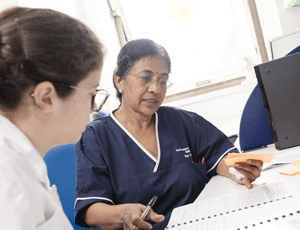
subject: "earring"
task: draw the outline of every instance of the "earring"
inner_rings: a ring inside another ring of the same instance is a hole
[[[119,89],[119,93],[122,93],[122,89]]]

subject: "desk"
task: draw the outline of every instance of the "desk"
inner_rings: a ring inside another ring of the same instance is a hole
[[[195,201],[196,202],[203,200],[212,198],[218,196],[229,194],[237,191],[248,190],[245,186],[237,183],[230,179],[222,176],[217,175],[212,178],[198,197]],[[279,174],[279,172],[289,168],[293,167],[292,163],[275,168],[269,169],[262,171],[261,175],[252,185],[258,185],[263,183],[282,182],[292,182],[296,184],[300,192],[300,174],[292,177]],[[292,156],[298,153],[300,158],[300,146],[287,149],[283,150],[276,150],[274,144],[264,148],[252,152],[255,153],[276,153],[274,160],[279,160],[288,156]],[[228,186],[220,188],[220,184],[225,184]]]
[[[186,205],[174,210],[167,229],[178,230],[192,230],[207,229],[211,230],[228,229],[246,229],[250,228],[267,230],[300,229],[300,220],[298,214],[300,206],[300,174],[292,177],[279,174],[280,171],[293,167],[292,161],[300,159],[300,147],[277,151],[273,144],[266,148],[254,151],[257,153],[274,153],[276,154],[272,162],[284,162],[288,159],[290,163],[267,169],[263,171],[260,177],[252,184],[258,188],[248,189],[243,185],[239,184],[228,178],[218,175],[213,177],[198,197],[193,204]],[[296,225],[296,228],[290,228],[292,223]],[[268,219],[274,215],[273,219]],[[284,218],[290,214],[289,218]]]

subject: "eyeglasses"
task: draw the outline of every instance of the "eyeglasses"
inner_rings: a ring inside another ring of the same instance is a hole
[[[74,89],[88,91],[92,95],[92,99],[91,104],[93,110],[97,112],[98,111],[101,109],[110,95],[105,89],[96,89],[96,92],[92,92],[86,89],[79,88],[71,85],[70,86],[62,84],[56,83],[64,87],[68,87]],[[30,96],[31,97],[33,98],[34,97],[34,93],[31,93]]]
[[[98,111],[101,109],[110,95],[105,89],[96,89],[96,92],[92,92],[86,89],[85,89],[70,85],[70,86],[62,84],[60,84],[61,86],[79,90],[87,91],[92,95],[92,99],[91,104],[93,110],[97,112]],[[34,97],[34,93],[31,93],[30,96],[31,97],[33,98]]]
[[[90,92],[89,90],[76,87],[71,85],[72,86],[68,86],[71,88],[80,90],[89,91],[92,96],[92,109],[95,111],[99,111],[105,103],[109,96],[110,96],[108,92],[104,89],[96,89],[96,92]]]
[[[134,73],[129,72],[128,74],[131,74],[136,76],[139,77],[138,80],[140,84],[145,85],[146,85],[153,82],[153,76],[146,74],[143,76],[138,75]],[[173,84],[168,79],[160,78],[156,80],[158,84],[158,86],[161,90],[165,90],[170,89]]]
[[[96,89],[96,92],[90,92],[89,90],[76,87],[77,86],[67,85],[65,84],[57,81],[49,80],[51,82],[54,84],[57,84],[64,87],[68,87],[74,89],[89,91],[92,96],[92,100],[91,105],[93,110],[95,111],[99,111],[105,103],[109,96],[109,94],[106,90],[102,89]],[[29,58],[28,53],[25,47],[23,37],[21,31],[20,24],[17,17],[16,19],[15,17],[15,22],[16,22],[19,35],[21,40],[23,52],[24,52],[26,60],[27,61],[23,63],[24,67],[25,70],[30,69],[29,71],[25,71],[32,73],[28,75],[33,75],[31,74],[36,72],[36,66]],[[29,94],[32,98],[34,97],[34,93]],[[41,78],[39,77],[35,80],[39,80],[42,81],[43,79],[39,79]],[[44,79],[44,80],[48,80],[47,79]]]
[[[96,92],[90,92],[90,93],[92,96],[92,109],[95,111],[99,111],[105,103],[109,96],[109,93],[104,89],[96,89]],[[89,90],[76,87],[71,85],[72,86],[68,86],[71,88],[80,90],[89,91]]]

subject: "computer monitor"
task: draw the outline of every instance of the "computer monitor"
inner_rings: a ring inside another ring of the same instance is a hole
[[[300,145],[300,76],[300,52],[294,54],[264,63],[254,66],[263,101],[276,149],[283,149]]]
[[[283,57],[289,53],[291,51],[297,47],[300,46],[300,31],[298,31],[296,32],[280,36],[272,39],[270,42],[272,60],[277,59]]]

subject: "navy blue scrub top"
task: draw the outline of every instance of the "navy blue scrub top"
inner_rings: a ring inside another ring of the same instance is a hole
[[[159,196],[153,208],[156,213],[165,215],[165,221],[153,225],[153,229],[164,229],[168,222],[173,209],[180,206],[191,203],[195,200],[211,177],[215,174],[218,163],[228,152],[239,152],[225,135],[213,125],[195,113],[169,107],[160,107],[155,114],[155,123],[158,146],[158,159],[154,158],[122,125],[112,114],[98,119],[90,123],[76,146],[76,190],[75,213],[75,223],[84,227],[88,227],[83,218],[84,213],[91,204],[101,202],[113,205],[128,203],[140,203],[146,205],[154,195]]]

